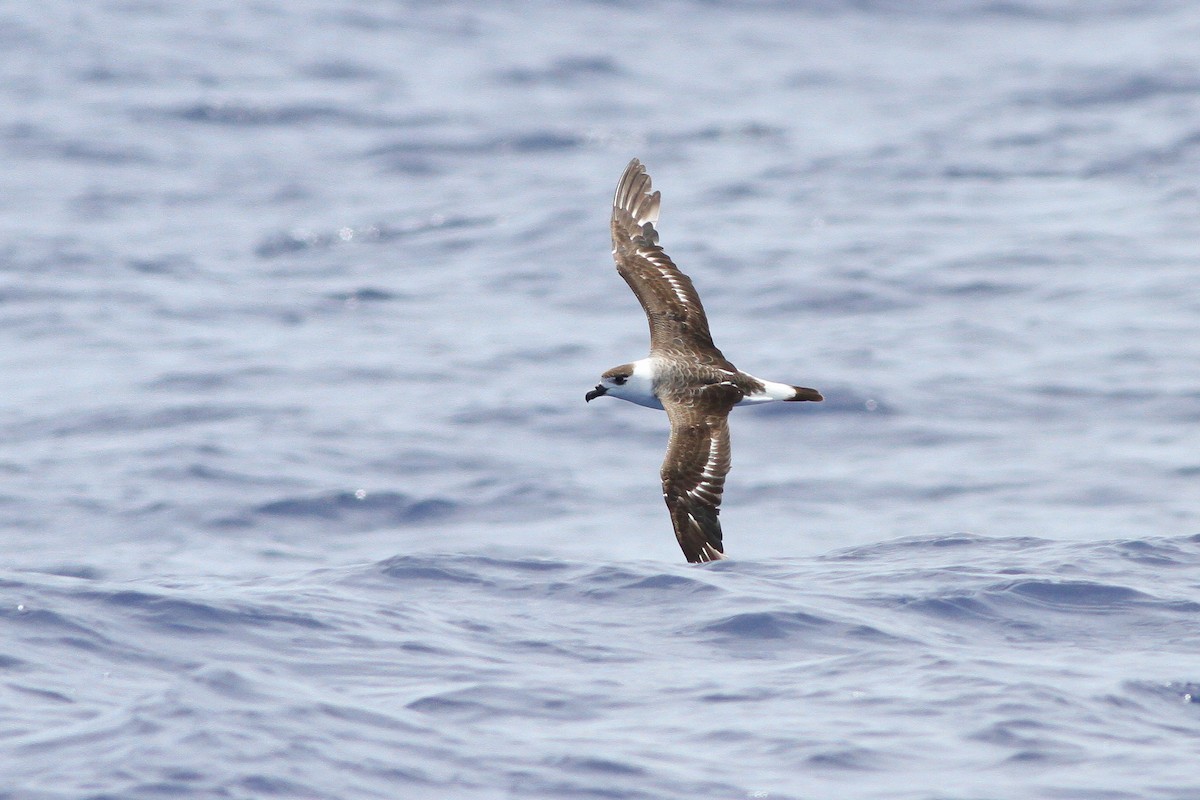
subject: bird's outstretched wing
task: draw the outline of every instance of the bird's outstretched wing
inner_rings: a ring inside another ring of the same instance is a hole
[[[713,343],[704,309],[691,280],[681,272],[658,244],[659,235],[654,226],[658,219],[660,204],[660,192],[651,192],[651,180],[640,160],[633,159],[624,172],[615,191],[611,225],[614,258],[618,272],[630,286],[646,313],[650,329],[652,353],[683,353],[690,360],[725,368],[733,368]]]
[[[664,500],[669,510],[676,536],[684,555],[690,563],[723,559],[722,531],[718,517],[725,479],[731,465],[728,413],[743,396],[742,392],[730,383],[707,385],[685,401],[668,397],[663,403],[671,423],[671,435],[661,472]]]

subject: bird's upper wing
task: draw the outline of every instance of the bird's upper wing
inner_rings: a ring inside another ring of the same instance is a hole
[[[694,360],[720,367],[732,368],[713,343],[704,309],[691,280],[680,271],[658,244],[658,234],[654,226],[658,219],[660,204],[660,192],[651,192],[651,180],[644,167],[637,159],[633,159],[624,172],[615,191],[611,224],[614,258],[618,272],[630,286],[645,311],[649,322],[652,352],[685,352]]]
[[[718,517],[725,479],[731,465],[728,413],[743,396],[742,392],[730,383],[708,385],[696,392],[685,402],[668,396],[663,403],[671,423],[671,434],[661,473],[664,499],[669,510],[678,542],[689,563],[723,559],[722,531]]]

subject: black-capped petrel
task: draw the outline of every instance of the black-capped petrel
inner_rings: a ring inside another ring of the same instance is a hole
[[[630,286],[646,313],[650,329],[650,356],[603,372],[599,384],[585,396],[587,401],[606,395],[667,412],[672,429],[661,473],[663,494],[679,544],[688,562],[706,562],[725,557],[718,514],[725,478],[731,466],[728,415],[734,406],[775,401],[821,401],[822,395],[813,389],[759,379],[737,369],[713,343],[704,309],[691,280],[680,271],[659,245],[656,224],[660,207],[660,192],[651,192],[651,180],[641,162],[634,158],[623,173],[615,192],[611,224],[613,254],[618,273]]]

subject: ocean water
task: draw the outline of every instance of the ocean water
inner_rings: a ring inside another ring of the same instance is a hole
[[[534,3],[11,1],[0,9],[0,799],[9,800],[188,798],[505,798],[1003,800],[1195,800],[1200,792],[1200,8],[1184,2],[582,2]],[[661,412],[582,397],[604,369],[645,355],[645,319],[609,258],[608,207],[620,170],[636,155],[663,193],[662,244],[700,288],[719,347],[750,373],[821,389],[826,403],[737,409],[723,519],[729,560],[701,567],[683,564],[656,482],[668,424]]]

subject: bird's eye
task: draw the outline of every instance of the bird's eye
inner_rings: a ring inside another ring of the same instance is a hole
[[[612,380],[615,384],[620,385],[624,385],[627,380],[627,376],[614,376]]]

